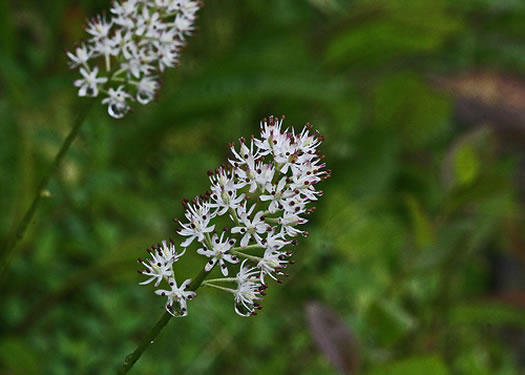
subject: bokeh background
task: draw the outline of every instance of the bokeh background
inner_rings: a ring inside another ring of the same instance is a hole
[[[325,193],[307,227],[311,237],[300,240],[290,278],[282,286],[272,285],[261,312],[249,320],[235,315],[231,296],[204,289],[192,303],[187,319],[172,320],[130,373],[139,374],[303,374],[504,375],[525,374],[525,225],[522,217],[525,194],[525,4],[521,1],[383,0],[206,0],[198,21],[200,28],[189,41],[181,66],[166,73],[159,102],[135,108],[135,112],[120,121],[112,120],[98,102],[49,189],[0,286],[0,373],[14,375],[51,374],[113,374],[163,312],[164,299],[153,294],[153,287],[139,287],[136,260],[152,244],[176,234],[171,218],[182,216],[181,200],[207,191],[207,172],[228,159],[227,143],[256,132],[259,120],[271,114],[288,116],[285,124],[299,126],[309,121],[327,137],[322,149],[334,176],[321,186]],[[78,99],[72,83],[78,73],[67,70],[64,49],[84,37],[84,19],[108,8],[109,0],[9,0],[0,2],[0,239],[7,240],[28,206],[37,185],[70,128],[75,113],[88,99]],[[176,272],[179,278],[192,277],[201,269],[203,258],[190,253]]]

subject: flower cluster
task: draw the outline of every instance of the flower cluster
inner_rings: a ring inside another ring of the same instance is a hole
[[[202,3],[198,0],[114,0],[109,17],[104,13],[88,21],[86,30],[89,35],[89,39],[77,46],[73,52],[67,51],[71,68],[78,68],[82,77],[74,82],[75,86],[79,87],[78,96],[97,97],[100,93],[104,96],[102,103],[107,105],[109,114],[115,118],[122,118],[130,109],[129,101],[136,101],[142,104],[147,104],[155,98],[160,86],[159,75],[167,68],[174,67],[178,62],[181,51],[185,44],[185,37],[192,34],[196,14]],[[105,72],[100,72],[96,62],[100,60],[104,64]]]
[[[317,183],[330,177],[331,171],[325,169],[324,156],[320,156],[318,148],[324,138],[308,124],[297,134],[293,128],[282,128],[283,120],[272,117],[260,123],[260,138],[240,139],[240,148],[230,145],[232,156],[228,163],[209,173],[211,185],[209,191],[191,200],[184,200],[185,220],[173,219],[179,224],[178,235],[182,237],[180,247],[185,248],[196,244],[196,253],[208,258],[203,270],[210,272],[217,266],[224,277],[205,280],[202,285],[219,289],[233,294],[235,310],[241,316],[255,315],[266,292],[269,277],[281,284],[287,266],[293,263],[291,245],[296,245],[295,237],[309,235],[299,227],[308,221],[306,216],[316,209],[308,206],[324,193],[316,188]],[[172,283],[172,291],[161,290],[156,293],[168,296],[167,310],[171,312],[186,312],[186,300],[195,296],[194,292],[184,291],[183,286],[189,284],[188,280],[177,289],[172,266],[182,254],[177,254],[174,247],[159,246],[152,253],[152,260],[147,262],[139,260],[147,269],[140,272],[150,277],[145,283],[155,280],[156,287],[162,279]],[[227,225],[221,231],[217,230],[217,225]],[[235,270],[235,277],[227,277]]]

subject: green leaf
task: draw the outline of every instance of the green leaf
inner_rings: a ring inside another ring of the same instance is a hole
[[[457,184],[461,186],[466,186],[471,184],[475,181],[479,174],[480,168],[480,160],[475,148],[470,143],[464,143],[456,151],[454,155],[454,174]]]
[[[443,375],[447,375],[449,372],[447,368],[439,358],[432,356],[416,357],[392,363],[385,366],[374,369],[367,374],[369,375]]]
[[[457,16],[447,13],[445,2],[438,0],[422,0],[418,1],[400,0],[378,0],[374,1],[359,1],[351,13],[364,15],[359,19],[351,19],[347,21],[347,27],[329,43],[325,53],[327,63],[338,64],[359,63],[363,65],[368,64],[384,64],[390,60],[404,55],[425,54],[436,50],[443,46],[448,37],[460,29],[460,22]]]
[[[386,300],[376,300],[370,307],[367,316],[367,320],[370,326],[374,328],[375,332],[379,332],[380,340],[387,345],[392,345],[416,327],[416,322],[414,318],[399,305],[394,302]]]
[[[509,325],[525,329],[525,315],[522,309],[519,309],[506,304],[486,301],[488,302],[480,302],[465,304],[454,307],[451,313],[451,323],[460,325],[469,324],[494,325],[501,326]]]
[[[419,77],[413,74],[401,73],[392,76],[380,81],[374,92],[374,125],[387,130],[399,137],[403,144],[410,146],[420,146],[434,142],[444,133],[448,130],[451,108],[449,99],[439,93],[435,92]]]
[[[0,342],[0,368],[4,368],[7,369],[9,374],[18,375],[26,375],[39,374],[39,360],[34,352],[24,344],[22,340],[14,338],[7,338]]]
[[[420,247],[425,247],[431,244],[434,240],[434,230],[433,225],[430,219],[424,211],[419,202],[412,196],[407,196],[405,200],[412,221],[412,225],[416,243]]]

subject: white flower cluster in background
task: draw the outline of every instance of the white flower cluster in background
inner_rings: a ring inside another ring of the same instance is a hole
[[[210,272],[217,267],[223,277],[204,280],[202,285],[223,290],[233,295],[235,310],[241,316],[255,315],[266,292],[269,278],[281,283],[280,277],[288,275],[284,272],[288,265],[293,263],[291,246],[296,244],[295,237],[309,235],[299,227],[308,221],[306,216],[316,209],[310,205],[324,193],[315,187],[321,181],[330,177],[331,170],[325,170],[324,156],[320,156],[318,148],[324,138],[308,124],[297,134],[293,128],[282,128],[283,120],[272,117],[260,123],[260,138],[240,139],[240,148],[231,145],[232,156],[228,165],[224,165],[209,174],[211,185],[209,192],[190,201],[184,200],[185,220],[173,219],[179,224],[178,233],[182,238],[180,247],[185,249],[193,244],[197,253],[207,258],[203,271]],[[147,269],[138,271],[150,278],[142,284],[154,281],[156,287],[164,279],[170,284],[171,290],[159,290],[155,293],[168,296],[167,310],[175,316],[184,316],[187,311],[187,300],[195,296],[195,292],[183,289],[190,283],[188,279],[178,288],[172,266],[180,257],[173,244],[169,246],[163,244],[150,251],[152,259],[147,261],[139,260]],[[217,230],[219,225],[226,225],[225,229]]]
[[[130,102],[135,101],[144,104],[151,102],[156,96],[160,86],[159,76],[167,68],[173,67],[178,63],[181,51],[185,44],[185,37],[192,34],[197,12],[202,5],[200,1],[190,0],[122,0],[113,2],[109,15],[99,15],[88,21],[86,30],[89,35],[89,39],[77,46],[73,52],[67,51],[71,68],[78,68],[82,77],[73,83],[79,88],[78,95],[92,97],[103,96],[102,103],[107,105],[109,114],[115,118],[122,118],[130,109]],[[99,69],[98,63],[102,63],[103,69]]]

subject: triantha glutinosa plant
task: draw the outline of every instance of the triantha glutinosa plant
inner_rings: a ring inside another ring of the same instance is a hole
[[[184,199],[185,216],[183,220],[173,219],[179,226],[177,233],[181,241],[164,241],[148,250],[150,257],[137,260],[145,267],[138,272],[148,277],[141,284],[153,283],[156,288],[164,281],[168,287],[157,289],[155,293],[167,297],[166,310],[174,316],[185,316],[188,312],[187,301],[196,296],[195,290],[188,290],[191,280],[177,282],[175,268],[189,248],[194,248],[198,254],[208,259],[204,267],[204,272],[208,273],[217,267],[223,277],[204,280],[202,285],[219,289],[233,295],[235,311],[242,316],[256,315],[268,286],[268,277],[281,283],[281,277],[286,276],[285,269],[294,262],[291,258],[293,246],[297,245],[296,237],[309,235],[301,227],[315,208],[308,206],[324,193],[315,186],[321,181],[330,177],[330,171],[325,169],[324,156],[320,156],[318,148],[324,138],[308,124],[297,134],[293,128],[283,128],[283,120],[272,117],[260,123],[260,138],[240,139],[239,149],[232,144],[230,161],[209,173],[211,186],[207,192],[190,200]]]
[[[155,97],[160,86],[159,77],[164,70],[175,66],[179,61],[180,54],[185,44],[185,37],[191,34],[195,27],[196,14],[201,5],[201,1],[185,0],[128,0],[124,1],[114,1],[109,15],[103,14],[88,21],[86,30],[90,38],[76,47],[74,52],[67,52],[71,68],[78,68],[82,77],[73,83],[79,88],[78,95],[93,97],[103,96],[102,103],[107,105],[109,114],[115,118],[122,118],[130,109],[129,102],[134,101],[144,104],[151,102]]]
[[[324,157],[318,149],[324,138],[307,123],[300,132],[282,126],[284,118],[278,119],[272,116],[260,122],[260,137],[241,138],[239,148],[230,143],[231,157],[227,163],[208,173],[211,185],[208,191],[190,200],[184,198],[185,219],[173,219],[178,225],[177,240],[162,241],[148,249],[149,257],[137,259],[143,268],[137,271],[146,278],[141,285],[153,283],[156,294],[166,298],[165,306],[166,312],[150,331],[135,351],[127,356],[119,374],[126,374],[167,323],[172,316],[183,317],[188,314],[188,302],[196,296],[196,290],[201,286],[216,288],[233,296],[235,312],[242,316],[256,315],[267,292],[270,278],[281,284],[287,265],[295,263],[291,258],[299,236],[309,236],[301,227],[308,222],[307,216],[316,210],[312,205],[324,193],[316,188],[318,183],[331,177],[331,171],[325,168]],[[176,269],[183,256],[193,251],[207,259],[203,268],[196,278],[176,281]],[[217,277],[213,278],[207,277],[216,269]]]
[[[179,61],[180,55],[185,44],[185,38],[190,35],[195,28],[196,13],[202,5],[201,0],[114,0],[109,11],[88,20],[86,30],[88,36],[87,40],[77,44],[73,52],[66,51],[71,69],[78,67],[81,77],[73,83],[78,88],[78,95],[82,97],[102,97],[102,104],[106,105],[109,115],[118,119],[123,117],[131,109],[129,102],[149,103],[157,96],[160,85],[160,77],[166,68],[174,67]],[[34,215],[50,179],[57,169],[76,137],[88,114],[92,103],[86,102],[75,114],[75,120],[70,132],[64,141],[51,166],[44,176],[37,189],[31,205],[16,228],[14,234],[4,246],[4,256],[0,266],[0,280],[15,254],[16,245],[23,237]]]

